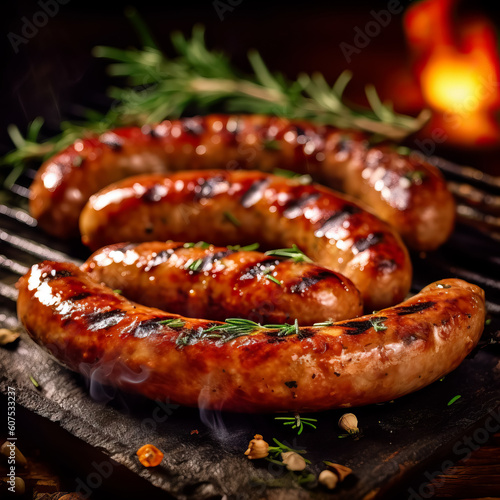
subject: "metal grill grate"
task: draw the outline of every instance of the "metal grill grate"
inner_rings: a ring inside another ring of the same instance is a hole
[[[490,176],[472,168],[459,166],[435,157],[432,161],[443,170],[448,179],[448,183],[458,202],[458,225],[450,241],[437,251],[426,255],[412,255],[414,266],[414,279],[412,291],[416,292],[430,282],[447,277],[459,277],[485,288],[488,310],[491,315],[500,317],[500,254],[499,250],[500,230],[500,178]],[[11,328],[17,325],[15,306],[17,295],[15,284],[19,276],[25,274],[30,266],[42,260],[71,261],[79,265],[89,253],[78,241],[57,241],[40,231],[35,220],[27,212],[28,187],[34,175],[34,171],[28,171],[11,189],[7,196],[8,201],[0,205],[0,324]]]

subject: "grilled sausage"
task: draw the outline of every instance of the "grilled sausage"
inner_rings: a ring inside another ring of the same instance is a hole
[[[65,237],[77,234],[79,214],[89,197],[109,184],[128,176],[149,173],[167,173],[179,170],[208,169],[258,169],[269,172],[279,168],[310,175],[317,181],[356,197],[372,208],[379,217],[393,225],[411,247],[421,250],[434,250],[447,239],[453,229],[455,212],[454,201],[438,169],[427,163],[399,154],[394,146],[386,145],[370,146],[367,136],[360,132],[348,131],[275,117],[254,115],[240,116],[212,115],[207,117],[187,118],[139,128],[130,127],[113,130],[100,136],[81,139],[46,162],[39,171],[31,187],[30,211],[43,229],[56,236]]]
[[[152,242],[139,244],[118,244],[103,248],[92,255],[82,267],[93,279],[121,292],[128,299],[150,306],[185,316],[223,321],[227,318],[242,317],[264,324],[293,322],[298,317],[300,324],[310,324],[330,319],[334,321],[351,318],[361,315],[363,309],[361,295],[352,282],[339,274],[313,264],[280,259],[254,251],[236,251],[223,247],[214,247],[207,244],[186,244],[175,242]]]
[[[254,171],[213,171],[181,172],[167,176],[141,176],[129,178],[112,185],[93,196],[82,212],[80,226],[83,242],[94,250],[107,244],[129,241],[164,241],[170,239],[178,241],[208,241],[216,245],[260,243],[265,248],[291,247],[294,243],[317,264],[336,271],[350,279],[361,292],[365,307],[370,311],[398,303],[406,296],[411,284],[411,263],[407,251],[398,234],[384,222],[352,202],[326,188],[316,185],[303,185],[298,181]]]
[[[426,386],[456,368],[477,343],[483,328],[485,316],[484,292],[479,288],[458,279],[449,279],[429,285],[418,294],[400,305],[363,317],[326,326],[299,327],[284,331],[277,328],[234,332],[206,320],[184,318],[131,302],[92,280],[89,275],[70,263],[45,262],[34,266],[19,282],[18,316],[34,340],[70,369],[92,375],[96,381],[140,393],[150,398],[166,399],[184,405],[244,412],[313,411],[370,404],[394,399]]]

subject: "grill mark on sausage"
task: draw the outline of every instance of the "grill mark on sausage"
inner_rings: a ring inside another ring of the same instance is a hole
[[[149,260],[145,268],[146,273],[152,269],[169,260],[169,259],[175,252],[183,247],[183,245],[178,245],[180,246],[173,247],[169,249],[161,251],[154,256],[154,257]]]
[[[313,337],[316,333],[318,331],[314,328],[308,327],[300,327],[299,332],[296,337],[300,340],[304,340],[304,339]]]
[[[371,320],[364,320],[362,321],[351,321],[343,323],[336,326],[347,329],[345,332],[348,335],[356,335],[361,334],[373,327]]]
[[[432,301],[428,301],[426,302],[419,303],[409,306],[402,306],[393,308],[397,311],[397,316],[402,316],[411,314],[425,310],[435,305],[436,303]]]
[[[231,250],[224,250],[226,251],[221,251],[206,255],[202,260],[202,262],[197,272],[201,272],[209,270],[212,266],[215,261],[220,260],[227,256],[235,252]]]
[[[303,214],[304,207],[308,204],[318,199],[320,195],[319,193],[313,193],[311,194],[307,194],[303,196],[297,200],[294,200],[287,204],[285,209],[283,212],[284,216],[289,219],[293,219]]]
[[[195,119],[189,119],[189,118],[183,120],[182,125],[184,131],[194,136],[196,136],[201,135],[204,131],[205,130],[203,124],[203,122]]]
[[[217,195],[220,191],[219,187],[223,184],[227,186],[230,184],[225,180],[223,176],[217,176],[207,179],[203,179],[200,185],[196,191],[195,200],[208,199],[213,197]]]
[[[254,182],[246,192],[241,196],[240,200],[240,204],[245,208],[250,208],[262,199],[265,190],[270,181],[269,179],[261,179]]]
[[[255,278],[257,276],[262,275],[272,267],[278,265],[279,261],[275,259],[271,258],[266,258],[268,259],[264,259],[258,263],[248,267],[241,272],[238,280],[246,280]]]
[[[165,320],[166,318],[156,317],[148,320],[142,321],[137,325],[132,333],[133,336],[137,338],[144,338],[163,330],[163,326],[160,322]]]
[[[73,302],[81,300],[90,296],[92,294],[89,292],[81,292],[81,293],[73,295],[66,300],[71,301]]]
[[[355,253],[360,253],[365,251],[371,247],[383,241],[384,235],[380,231],[375,233],[371,233],[365,238],[361,238],[357,240],[354,244],[352,248]]]
[[[163,197],[168,193],[167,189],[162,185],[155,184],[150,188],[146,190],[142,196],[142,199],[147,203],[155,203],[161,201]]]
[[[327,219],[322,224],[315,232],[315,237],[322,237],[326,235],[329,231],[337,227],[345,220],[350,216],[358,213],[362,210],[360,208],[352,205],[345,205],[342,209],[331,216]]]
[[[290,288],[291,293],[303,293],[311,287],[321,281],[328,278],[335,278],[340,281],[339,277],[331,271],[327,270],[323,270],[307,275],[301,277],[299,282],[294,284]]]
[[[90,313],[85,316],[85,320],[88,326],[89,330],[94,331],[105,329],[108,329],[118,324],[125,316],[126,312],[120,309],[114,309],[109,311],[102,311],[94,312]]]
[[[45,281],[51,281],[56,279],[69,277],[73,276],[73,273],[69,271],[65,270],[61,270],[55,271],[57,270],[51,270],[50,273],[49,273],[44,276],[41,278]]]
[[[122,150],[123,149],[123,145],[122,141],[115,135],[110,133],[100,136],[99,140],[102,144],[107,145],[111,149],[114,151],[118,152]]]

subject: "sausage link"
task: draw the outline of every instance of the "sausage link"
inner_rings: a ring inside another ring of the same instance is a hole
[[[79,214],[89,197],[109,184],[128,176],[150,173],[167,173],[180,170],[215,169],[259,169],[270,173],[279,168],[310,175],[316,180],[355,197],[372,208],[379,217],[393,225],[412,248],[431,251],[441,245],[450,235],[454,225],[455,211],[454,201],[439,170],[426,162],[399,154],[394,146],[387,144],[370,146],[367,136],[360,132],[343,130],[275,117],[256,115],[237,116],[225,115],[211,115],[163,122],[154,126],[119,128],[99,136],[81,139],[44,163],[33,182],[31,189],[30,211],[43,229],[56,236],[65,237],[77,234]]]
[[[262,324],[294,322],[297,317],[302,325],[328,320],[336,321],[361,315],[363,309],[361,295],[352,282],[338,273],[309,263],[284,260],[253,251],[237,251],[205,244],[204,248],[176,242],[152,242],[139,244],[118,244],[103,248],[92,255],[82,267],[93,279],[121,292],[128,299],[184,316],[197,317],[220,321],[235,317],[246,318]]]
[[[181,172],[167,176],[141,176],[129,178],[112,185],[92,197],[81,214],[80,227],[84,243],[94,249],[113,243],[128,241],[164,241],[170,239],[178,241],[208,241],[217,245],[249,244],[257,242],[266,248],[291,247],[294,243],[317,264],[340,273],[350,279],[361,292],[366,309],[370,311],[398,303],[407,295],[411,284],[411,262],[407,251],[398,234],[384,222],[345,198],[320,185],[303,185],[297,181],[260,172],[244,171],[218,171]]]
[[[277,329],[257,329],[240,336],[230,336],[216,323],[200,319],[184,318],[131,302],[92,280],[89,275],[70,263],[45,262],[34,266],[19,282],[18,316],[33,339],[69,368],[94,377],[98,382],[109,384],[156,399],[166,399],[184,405],[243,412],[314,411],[371,404],[391,400],[422,388],[455,369],[478,342],[484,325],[485,314],[484,293],[480,288],[457,279],[449,279],[429,285],[418,294],[400,305],[366,316],[325,326],[307,326],[285,333]],[[177,319],[177,326],[169,326],[168,320]]]

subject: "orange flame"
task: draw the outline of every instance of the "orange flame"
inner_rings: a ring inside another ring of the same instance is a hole
[[[415,70],[420,82],[422,94],[426,104],[436,112],[433,127],[439,126],[444,128],[453,141],[471,145],[498,142],[500,135],[500,129],[492,113],[500,107],[500,91],[499,87],[500,65],[495,29],[487,19],[479,17],[453,23],[453,9],[457,0],[424,0],[409,8],[405,17],[405,29],[407,38],[415,56]]]

